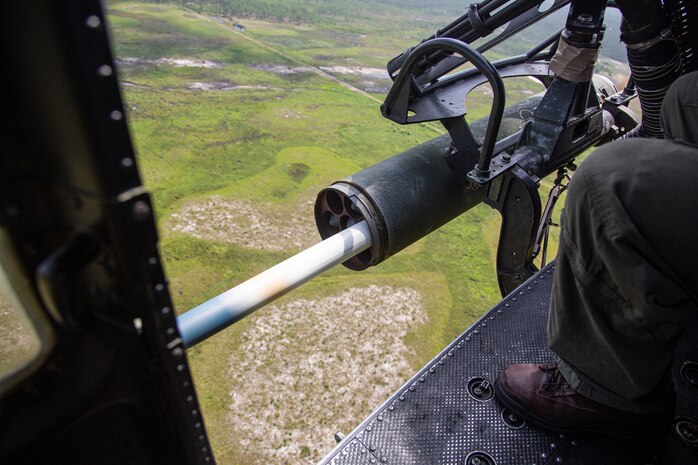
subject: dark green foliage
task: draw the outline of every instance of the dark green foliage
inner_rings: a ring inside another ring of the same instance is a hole
[[[303,163],[292,163],[288,169],[288,173],[291,178],[296,182],[300,182],[308,175],[310,171],[310,167]]]

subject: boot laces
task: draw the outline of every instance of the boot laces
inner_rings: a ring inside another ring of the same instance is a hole
[[[546,374],[546,382],[543,387],[543,391],[560,391],[570,389],[569,385],[560,372],[557,366],[541,366],[541,368]]]

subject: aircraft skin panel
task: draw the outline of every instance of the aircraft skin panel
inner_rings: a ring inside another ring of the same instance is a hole
[[[554,271],[554,262],[536,274],[487,313],[419,372],[338,445],[319,465],[393,464],[406,465],[454,465],[593,464],[612,463],[616,464],[651,463],[651,452],[642,450],[642,445],[599,436],[565,435],[538,428],[510,415],[494,398],[492,385],[503,367],[509,363],[550,362],[555,360],[554,354],[547,348],[546,325]]]
[[[347,442],[343,442],[344,445],[331,462],[334,465],[368,465],[380,463],[380,457],[376,456],[375,453],[370,451],[368,446],[367,446],[360,440],[355,438]]]

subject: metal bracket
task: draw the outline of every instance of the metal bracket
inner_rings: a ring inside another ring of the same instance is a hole
[[[481,2],[475,6],[476,11],[469,7],[463,15],[453,22],[443,28],[436,31],[433,35],[422,41],[422,43],[438,38],[455,38],[467,43],[471,43],[480,38],[496,33],[494,37],[486,43],[479,46],[477,50],[483,53],[534,23],[544,18],[570,3],[570,0],[556,0],[545,9],[541,9],[542,0],[515,0],[508,2]],[[441,51],[435,51],[421,58],[416,66],[414,75],[418,85],[423,85],[437,80],[467,62],[468,58],[455,55]],[[411,47],[388,62],[388,72],[393,80],[403,72],[404,64],[415,47]],[[502,26],[504,31],[497,32]]]
[[[459,182],[466,182],[468,171],[476,164],[480,154],[480,144],[478,144],[468,124],[462,116],[460,117],[448,118],[441,120],[442,125],[446,128],[452,141],[452,146],[447,161],[449,165],[456,175]]]
[[[562,194],[567,189],[570,179],[566,167],[559,168],[553,187],[550,192],[548,198],[536,236],[532,258],[536,258],[542,251],[541,263],[541,267],[545,266],[546,260],[549,232],[551,226],[559,226],[552,221],[552,214],[555,206]],[[577,168],[572,165],[572,169]]]
[[[490,183],[485,202],[499,211],[502,217],[502,223],[496,260],[497,276],[501,294],[506,296],[537,271],[533,263],[533,251],[537,231],[541,216],[541,204],[536,181],[518,166],[514,165]]]
[[[627,106],[623,104],[619,104],[608,101],[611,99],[606,99],[602,105],[602,109],[610,113],[613,118],[613,123],[614,129],[617,133],[617,138],[630,131],[634,128],[639,125],[641,121],[640,117]]]
[[[633,99],[637,97],[637,92],[635,88],[626,86],[623,90],[609,96],[604,100],[604,104],[615,106],[627,106],[629,102]]]
[[[407,58],[401,72],[395,81],[381,107],[383,116],[401,124],[410,123],[409,110],[410,104],[421,97],[420,90],[413,91],[412,70],[419,59],[433,51],[441,50],[459,54],[469,59],[490,84],[494,95],[489,120],[479,156],[479,162],[475,164],[477,145],[463,117],[465,114],[464,95],[459,98],[457,114],[447,108],[453,106],[453,102],[440,99],[433,101],[436,113],[450,134],[458,150],[460,159],[455,161],[461,180],[466,181],[466,172],[469,166],[474,166],[478,172],[488,173],[497,137],[505,107],[505,92],[504,85],[498,71],[491,63],[475,50],[466,44],[456,39],[432,39],[413,50]]]

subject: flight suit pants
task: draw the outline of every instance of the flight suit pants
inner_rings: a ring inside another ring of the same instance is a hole
[[[562,227],[548,327],[549,345],[560,358],[559,368],[565,378],[577,392],[602,404],[637,413],[659,413],[669,410],[673,401],[670,371],[675,347],[685,325],[698,323],[698,163],[698,146],[667,140],[631,139],[602,146],[580,165],[570,184],[561,222]]]

